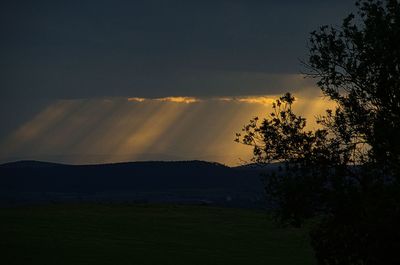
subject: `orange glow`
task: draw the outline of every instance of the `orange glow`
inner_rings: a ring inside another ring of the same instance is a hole
[[[185,103],[192,103],[199,102],[200,100],[196,98],[192,97],[165,97],[163,98],[158,98],[154,100],[165,102]]]
[[[135,97],[132,97],[128,98],[128,101],[135,102],[142,102],[146,100],[145,98]]]
[[[182,106],[174,104],[159,103],[157,108],[151,115],[147,116],[146,120],[139,124],[136,129],[132,131],[114,151],[115,153],[130,154],[134,149],[135,153],[134,158],[143,153],[146,153],[154,151],[153,145],[156,147],[158,143],[163,141],[162,136],[170,127],[174,125],[180,116],[185,110],[188,106]]]
[[[248,103],[253,104],[259,104],[268,105],[268,106],[272,104],[275,100],[275,98],[269,97],[263,97],[259,96],[261,97],[248,97],[238,98],[237,100],[240,102]]]
[[[212,99],[216,101],[227,102],[235,102],[251,104],[260,104],[269,106],[280,96],[248,96],[246,97],[222,97],[214,98]]]
[[[193,97],[186,97],[180,96],[178,97],[170,97],[156,98],[154,99],[148,98],[132,97],[128,98],[128,101],[133,102],[156,101],[166,102],[183,103],[187,103],[187,104],[191,103],[200,102],[201,100],[197,98]]]
[[[239,165],[240,159],[248,161],[252,154],[252,148],[233,142],[235,135],[253,116],[265,117],[272,111],[271,104],[279,96],[258,96],[224,97],[205,99],[189,97],[170,97],[154,99],[136,98],[115,98],[84,100],[60,100],[49,106],[6,138],[0,144],[0,160],[9,157],[20,157],[24,159],[50,160],[67,163],[97,163],[142,160],[155,160],[170,157],[183,160],[198,159],[219,162],[230,165]],[[309,128],[315,127],[314,116],[323,113],[326,108],[333,108],[333,104],[319,97],[312,97],[298,93],[293,109],[295,113],[300,114],[307,118]]]

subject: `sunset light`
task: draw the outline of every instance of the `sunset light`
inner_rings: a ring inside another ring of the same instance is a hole
[[[236,165],[249,160],[252,152],[251,148],[234,142],[234,136],[249,119],[256,116],[263,117],[271,111],[271,104],[278,96],[257,96],[202,98],[189,97],[141,98],[130,98],[126,100],[119,98],[115,98],[83,100],[63,100],[55,102],[13,132],[1,143],[0,158],[7,161],[7,157],[18,157],[25,153],[26,158],[36,159],[59,160],[66,163],[87,163],[116,162],[133,160],[162,159],[174,160],[181,159],[197,159],[220,162],[229,165]],[[307,118],[310,128],[315,126],[315,113],[323,114],[325,109],[334,106],[321,98],[310,98],[299,96],[295,104],[295,111]]]
[[[166,0],[127,1],[123,0],[33,0],[0,1],[0,234],[1,264],[8,265],[150,265],[159,264],[188,265],[306,265],[400,265],[400,228],[400,0],[312,0],[281,1],[217,0],[210,1]]]

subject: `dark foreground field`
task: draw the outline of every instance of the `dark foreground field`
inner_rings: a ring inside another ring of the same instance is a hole
[[[135,264],[141,265],[150,264],[197,264],[201,265],[214,264],[244,264],[248,265],[263,264],[277,265],[282,264],[315,264],[305,231],[303,230],[277,228],[265,213],[252,210],[227,209],[197,206],[119,205],[82,204],[70,205],[59,205],[35,206],[0,209],[0,239],[1,264],[21,264],[25,265],[36,264],[75,264],[110,264],[114,265]]]

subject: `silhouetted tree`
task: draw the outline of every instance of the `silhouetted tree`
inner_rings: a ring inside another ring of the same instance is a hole
[[[307,74],[315,79],[324,94],[338,104],[335,110],[329,110],[317,120],[322,129],[311,131],[305,130],[306,120],[292,112],[293,97],[288,93],[273,104],[273,113],[261,122],[256,118],[250,121],[237,136],[237,141],[254,147],[254,161],[262,164],[270,162],[282,162],[282,170],[265,177],[267,194],[276,206],[276,213],[281,221],[299,225],[308,218],[317,216],[317,223],[311,232],[311,239],[319,264],[400,264],[400,257],[397,253],[400,249],[400,31],[400,3],[395,0],[364,0],[355,2],[358,7],[357,15],[352,14],[345,18],[341,27],[325,26],[311,33],[309,58],[305,64],[308,70]]]

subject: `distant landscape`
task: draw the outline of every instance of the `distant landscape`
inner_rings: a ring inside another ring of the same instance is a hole
[[[138,162],[91,165],[69,165],[35,161],[20,161],[0,165],[0,203],[5,206],[37,203],[64,202],[118,202],[141,203],[163,203],[196,204],[245,208],[262,208],[266,206],[260,172],[271,170],[275,165],[262,168],[251,165],[236,167],[229,167],[216,163],[200,161],[150,162]]]
[[[20,161],[0,165],[0,226],[2,257],[3,264],[115,264],[158,264],[275,264],[315,264],[314,255],[309,243],[308,226],[301,229],[280,227],[274,222],[270,213],[263,209],[267,208],[260,172],[276,169],[278,165],[270,165],[262,168],[251,165],[228,167],[221,164],[201,161],[143,162],[90,165],[69,165],[35,161]]]

